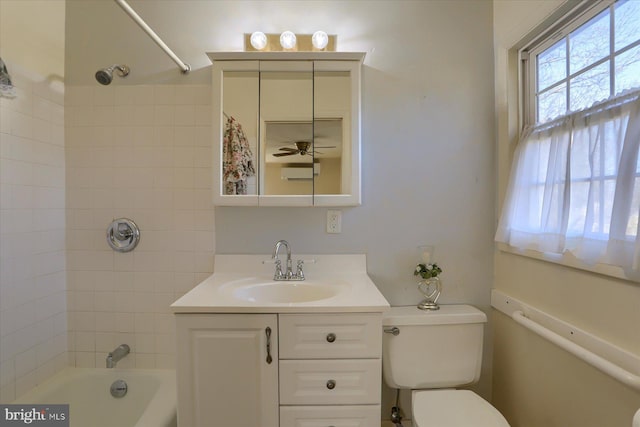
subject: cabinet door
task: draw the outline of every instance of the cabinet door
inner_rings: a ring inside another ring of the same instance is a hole
[[[277,316],[268,314],[177,314],[177,345],[178,423],[179,427],[245,427],[249,426],[278,427],[278,367]]]

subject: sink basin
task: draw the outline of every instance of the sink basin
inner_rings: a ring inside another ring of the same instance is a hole
[[[306,281],[281,281],[273,280],[275,269],[274,264],[264,262],[270,259],[270,255],[261,254],[249,255],[215,254],[215,272],[171,305],[173,313],[311,313],[380,312],[385,310],[390,306],[366,273],[366,256],[361,254],[333,254],[303,255],[304,259],[315,262],[305,262]]]
[[[316,301],[331,298],[338,294],[339,287],[326,284],[315,284],[302,281],[303,282],[269,282],[253,284],[237,288],[233,291],[233,295],[237,298],[253,302],[284,303],[296,303]]]

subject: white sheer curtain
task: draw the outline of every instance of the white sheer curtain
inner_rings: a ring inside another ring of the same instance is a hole
[[[637,158],[640,142],[640,92],[633,92],[525,131],[516,150],[506,197],[495,239],[516,248],[561,254],[568,251],[587,264],[606,263],[637,271],[640,267],[640,239],[638,225],[640,210],[640,163]]]

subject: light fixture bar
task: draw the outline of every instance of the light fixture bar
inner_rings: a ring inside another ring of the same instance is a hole
[[[321,49],[314,47],[312,40],[313,34],[295,34],[296,38],[296,45],[291,49],[286,49],[281,46],[280,41],[281,33],[265,33],[265,35],[267,40],[264,49],[256,49],[251,43],[251,37],[253,33],[244,33],[244,51],[258,51],[263,52],[276,51],[289,52],[293,51],[312,52],[320,52],[324,51],[331,52],[335,52],[337,48],[337,35],[327,35],[327,43],[326,47]]]

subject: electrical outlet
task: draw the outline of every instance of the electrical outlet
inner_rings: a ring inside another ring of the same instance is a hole
[[[327,233],[334,234],[341,233],[341,210],[327,210],[327,220],[326,229]]]

